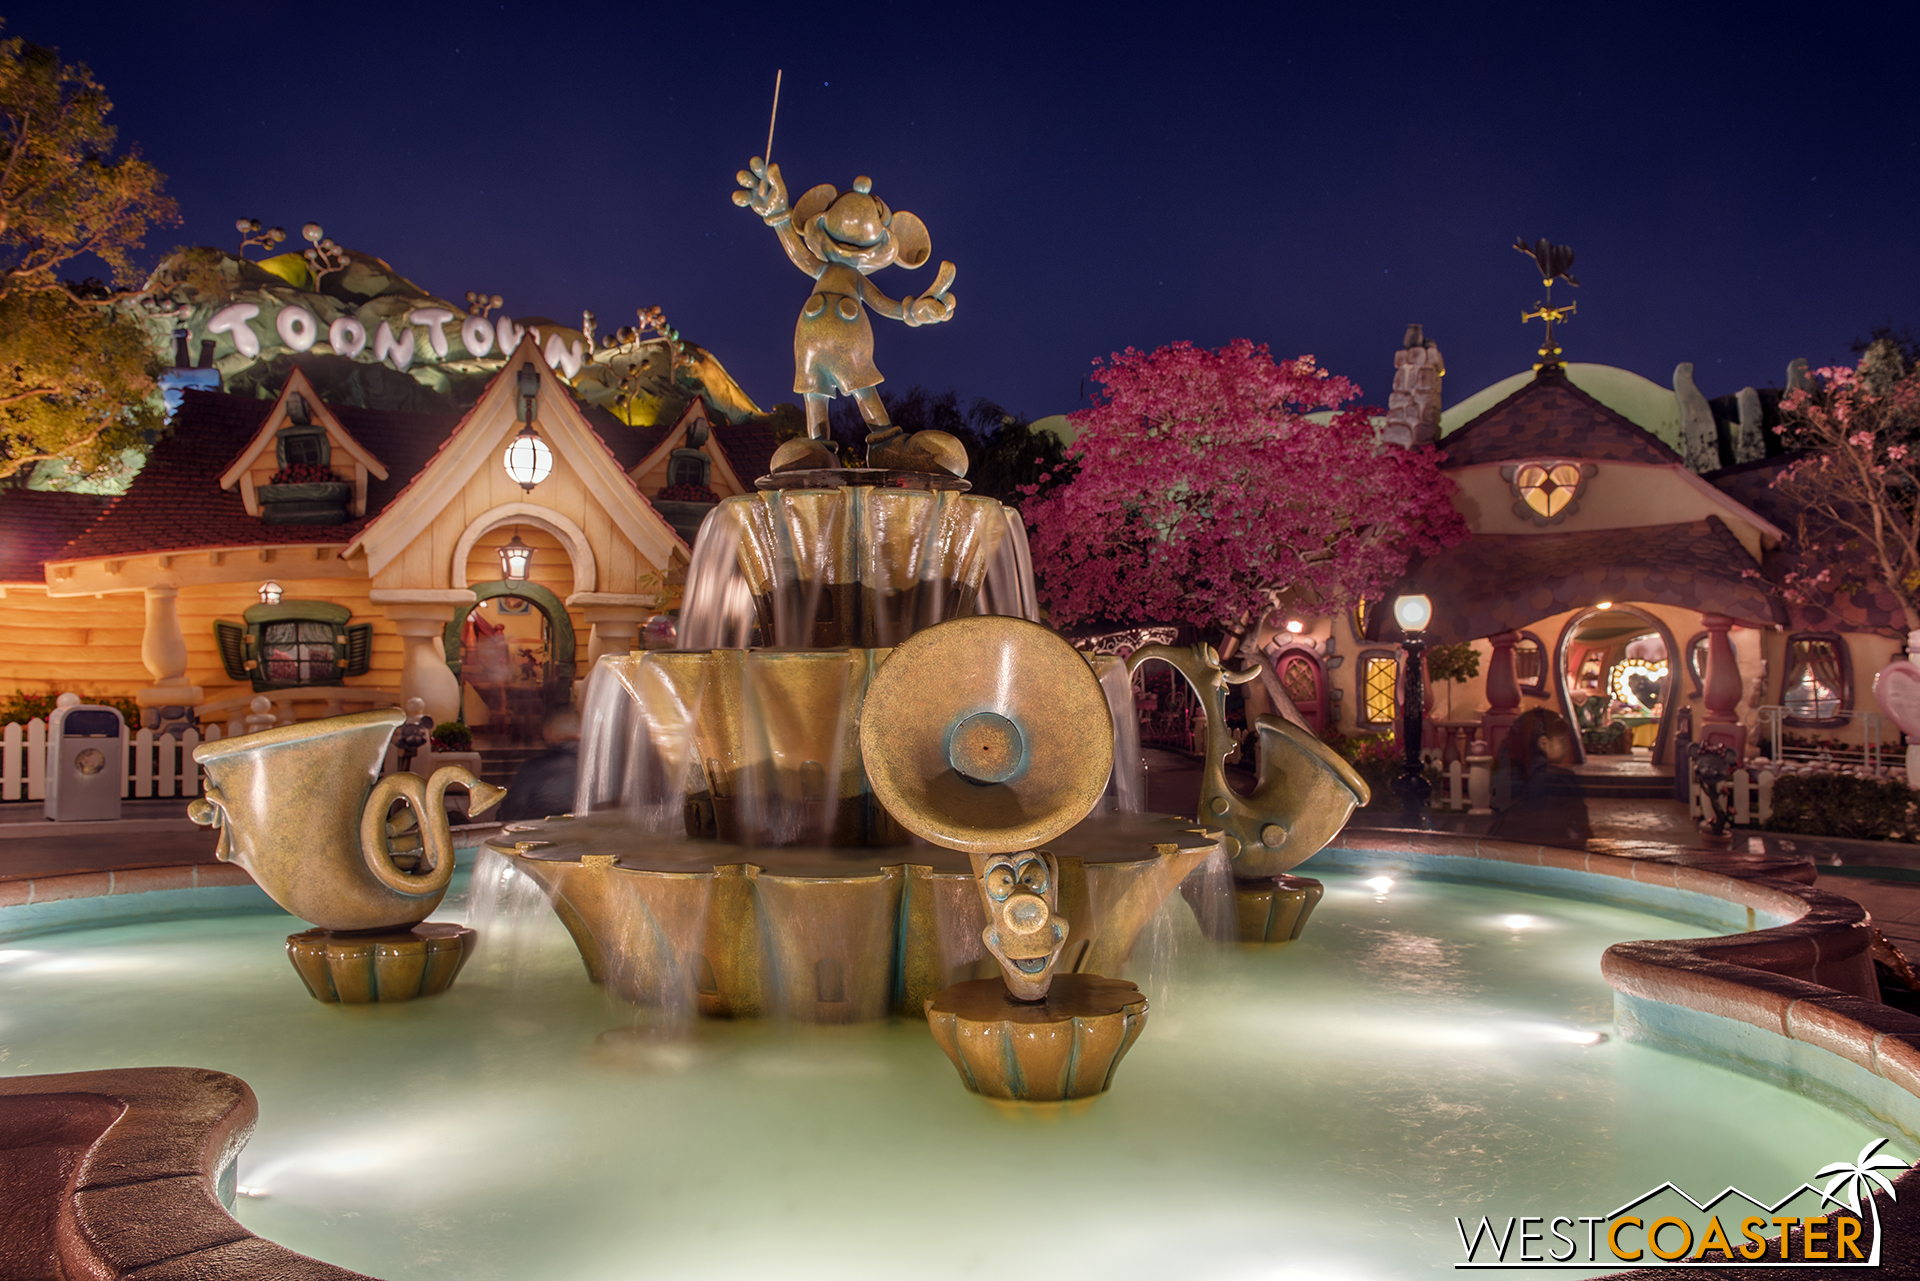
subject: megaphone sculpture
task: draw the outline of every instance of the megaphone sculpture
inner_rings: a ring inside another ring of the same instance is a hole
[[[1253,724],[1259,740],[1257,785],[1244,796],[1228,785],[1223,764],[1232,744],[1226,728],[1225,693],[1227,686],[1255,680],[1259,671],[1225,672],[1214,647],[1203,643],[1184,648],[1153,644],[1136,650],[1127,662],[1130,675],[1150,660],[1166,662],[1185,678],[1201,702],[1206,718],[1206,744],[1197,822],[1222,829],[1234,878],[1239,941],[1283,943],[1298,938],[1324,889],[1319,881],[1288,874],[1340,832],[1354,809],[1370,801],[1370,788],[1353,767],[1300,726],[1277,716],[1260,715]]]
[[[241,865],[279,906],[319,927],[288,938],[288,955],[314,998],[327,1002],[401,1001],[446,990],[472,947],[474,931],[457,925],[423,923],[445,895],[455,861],[443,800],[450,785],[467,787],[473,814],[489,808],[506,793],[457,766],[442,767],[428,780],[406,772],[375,780],[394,729],[406,718],[400,709],[390,708],[285,726],[198,746],[193,756],[207,774],[206,794],[188,807],[193,822],[219,830],[216,858]],[[413,815],[390,824],[388,812],[395,801],[407,801]]]
[[[1073,930],[1057,911],[1063,860],[1039,848],[1081,821],[1101,799],[1112,768],[1111,712],[1088,661],[1052,631],[1016,618],[984,616],[954,620],[906,639],[874,676],[862,718],[861,747],[874,794],[901,825],[932,843],[969,853],[988,919],[981,938],[1001,969],[1001,978],[962,981],[926,999],[930,1030],[971,1091],[1003,1100],[1057,1101],[1101,1094],[1146,1022],[1147,1001],[1134,984],[1086,972],[1054,972]],[[1167,848],[1159,863],[1176,885],[1199,859]]]

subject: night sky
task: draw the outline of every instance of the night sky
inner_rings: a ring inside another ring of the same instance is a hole
[[[168,175],[186,222],[149,240],[153,256],[179,242],[232,244],[238,215],[297,228],[308,219],[443,296],[499,291],[510,315],[576,319],[591,306],[604,333],[655,302],[765,405],[791,396],[791,328],[809,287],[759,220],[729,202],[733,173],[764,147],[775,68],[786,73],[773,151],[792,191],[871,174],[877,194],[929,224],[934,264],[873,278],[891,296],[928,287],[939,259],[958,264],[956,320],[917,331],[877,318],[877,362],[894,390],[919,382],[1036,416],[1076,408],[1092,360],[1122,347],[1251,338],[1285,355],[1311,352],[1383,404],[1403,326],[1419,320],[1447,356],[1449,403],[1530,364],[1537,338],[1517,322],[1541,289],[1511,240],[1547,236],[1576,248],[1579,316],[1561,332],[1568,359],[1617,364],[1668,385],[1676,361],[1692,360],[1707,396],[1780,383],[1791,357],[1850,362],[1849,341],[1886,322],[1920,328],[1920,97],[1915,91],[1920,5],[1741,7],[1255,5],[940,7],[506,4],[104,5],[38,0],[7,6],[7,30],[91,64],[115,99],[119,129]]]

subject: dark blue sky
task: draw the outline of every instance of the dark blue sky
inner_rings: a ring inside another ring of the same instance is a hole
[[[1569,359],[1619,364],[1666,384],[1677,361],[1692,360],[1707,396],[1779,383],[1789,358],[1846,359],[1848,341],[1887,321],[1920,327],[1920,97],[1914,88],[1920,5],[1504,6],[1256,5],[764,6],[509,4],[99,5],[33,0],[8,6],[7,29],[91,64],[116,98],[119,129],[167,173],[187,223],[155,239],[230,244],[238,215],[296,227],[308,219],[439,293],[501,292],[511,315],[597,313],[606,330],[651,303],[716,354],[761,403],[790,398],[792,324],[809,288],[755,217],[729,203],[733,172],[763,146],[775,67],[786,71],[774,152],[794,190],[871,174],[878,194],[929,224],[935,257],[958,264],[956,320],[916,331],[878,319],[877,362],[892,386],[952,387],[1036,416],[1075,408],[1090,360],[1124,346],[1253,337],[1283,355],[1311,352],[1383,404],[1403,325],[1420,320],[1448,357],[1450,403],[1530,363],[1536,340],[1517,321],[1541,291],[1511,239],[1546,235],[1576,248],[1580,314],[1562,333]],[[933,266],[874,278],[891,296],[927,287]]]

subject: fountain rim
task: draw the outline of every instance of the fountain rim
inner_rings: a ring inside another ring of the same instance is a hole
[[[254,749],[307,741],[321,736],[364,727],[384,726],[390,731],[407,721],[406,713],[398,707],[385,707],[321,719],[282,725],[197,746],[193,754],[194,762],[203,764]]]

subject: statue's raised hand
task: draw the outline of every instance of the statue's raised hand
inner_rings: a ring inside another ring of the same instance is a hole
[[[749,169],[737,172],[736,179],[742,190],[732,193],[733,202],[738,206],[750,208],[771,226],[789,215],[788,197],[778,166],[770,166],[761,157],[750,158]]]
[[[957,300],[950,292],[957,271],[951,262],[943,261],[930,292],[918,298],[910,298],[904,301],[902,319],[910,326],[945,322],[951,319],[957,306]]]

